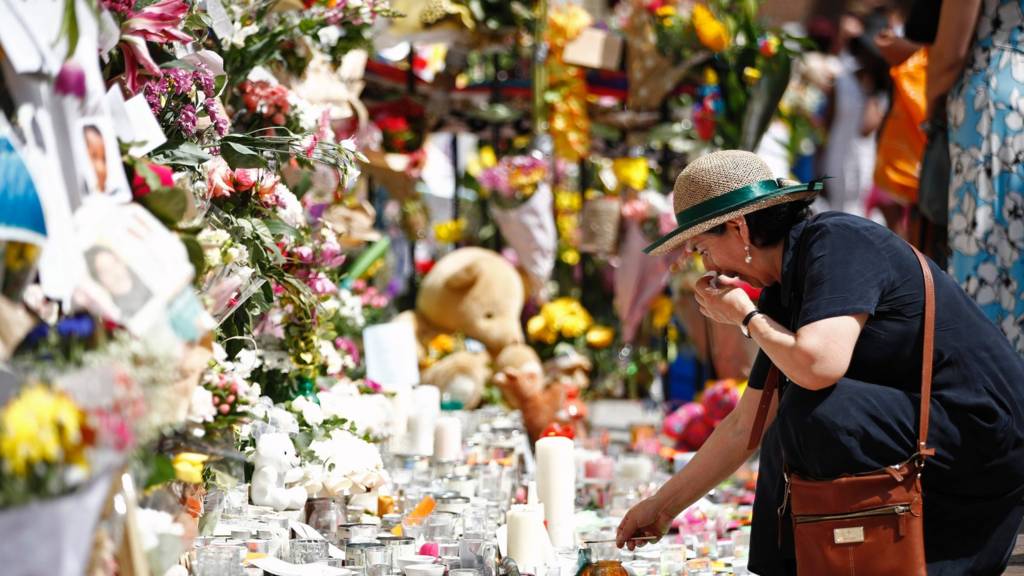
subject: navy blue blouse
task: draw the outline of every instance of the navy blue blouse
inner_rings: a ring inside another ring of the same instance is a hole
[[[903,391],[916,405],[920,388],[924,293],[921,269],[910,245],[887,229],[857,216],[827,211],[793,227],[785,241],[780,282],[764,289],[758,305],[765,314],[792,330],[826,318],[864,313],[869,315],[855,347],[845,379],[859,384],[866,393]],[[984,501],[1019,500],[1024,482],[1024,363],[996,326],[989,321],[950,276],[930,262],[936,286],[936,322],[933,373],[933,395],[928,444],[937,450],[924,476],[927,521],[930,501],[938,508],[938,493],[955,504],[960,499],[975,506]],[[752,567],[779,553],[775,508],[782,498],[781,461],[784,442],[777,423],[770,428],[763,441],[751,557]],[[829,469],[851,473],[863,471],[864,454],[849,454],[839,446],[811,455],[828,461]],[[749,386],[761,390],[771,362],[762,351],[754,363]],[[852,431],[860,424],[878,422],[878,415],[864,415],[852,410],[833,416]],[[916,410],[893,410],[892,418],[915,419],[902,427],[916,435]],[[784,528],[782,556],[791,555],[791,544]],[[926,528],[926,543],[937,544],[939,539]],[[913,437],[899,439],[907,444],[909,458],[913,448]],[[789,390],[796,386],[783,382],[784,406]]]

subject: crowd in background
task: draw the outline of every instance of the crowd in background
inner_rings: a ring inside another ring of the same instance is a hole
[[[1024,343],[1024,151],[1024,0],[853,0],[837,19],[815,18],[808,23],[808,34],[817,46],[817,67],[824,71],[827,105],[821,117],[827,140],[817,156],[817,175],[830,177],[817,209],[842,211],[862,215],[890,227],[946,268],[1023,355]]]

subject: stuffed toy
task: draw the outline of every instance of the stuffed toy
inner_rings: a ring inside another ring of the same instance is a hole
[[[567,392],[564,385],[556,382],[546,386],[543,373],[539,370],[521,370],[513,367],[498,373],[495,377],[495,381],[508,401],[518,407],[522,414],[523,422],[532,443],[542,436],[553,425],[564,425],[565,413],[562,408],[565,401]]]
[[[480,248],[470,247],[455,250],[438,261],[424,277],[420,285],[415,310],[401,314],[399,320],[413,323],[419,347],[422,383],[436,386],[450,398],[459,401],[468,409],[479,405],[485,385],[493,376],[495,363],[499,372],[509,367],[520,369],[534,369],[541,374],[540,361],[535,352],[525,344],[520,320],[525,296],[522,282],[516,269],[498,253]],[[438,341],[449,343],[465,339],[465,349],[445,350],[445,356],[435,360],[430,357]]]
[[[256,449],[253,457],[254,471],[251,482],[251,500],[255,505],[272,507],[276,510],[297,510],[303,507],[307,498],[306,489],[301,486],[287,487],[301,480],[303,475],[302,469],[297,467],[299,462],[293,442],[287,434],[279,432],[269,432],[261,434],[256,443]]]
[[[701,447],[717,426],[738,404],[740,393],[739,388],[733,380],[720,380],[708,387],[704,392],[700,402],[689,402],[665,418],[662,431],[676,442],[676,448],[683,451],[695,451]]]

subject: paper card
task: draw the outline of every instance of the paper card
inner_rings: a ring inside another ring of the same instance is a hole
[[[65,0],[0,0],[0,44],[15,71],[20,74],[43,73],[52,76],[56,74],[62,63],[67,44],[60,34],[65,4]]]
[[[417,345],[412,325],[405,322],[392,322],[367,327],[363,332],[363,339],[367,368],[367,378],[378,383],[387,391],[396,391],[410,388],[420,382]]]
[[[563,52],[563,59],[567,64],[605,70],[618,70],[622,56],[624,43],[622,37],[612,32],[596,28],[588,28],[583,30],[577,38],[566,45]]]
[[[234,34],[234,26],[231,19],[220,0],[206,0],[206,9],[208,14],[212,20],[212,28],[217,37],[222,40],[229,40]]]
[[[104,195],[121,202],[131,202],[132,195],[123,166],[116,132],[110,118],[105,116],[92,116],[78,119],[75,123],[72,132],[72,140],[78,174],[84,180],[87,196]]]
[[[146,155],[167,141],[166,135],[145,99],[142,93],[125,102],[125,107],[129,123],[132,129],[132,138],[129,142],[133,144],[129,151],[129,155],[138,158]]]
[[[99,23],[98,48],[101,58],[106,61],[109,53],[115,48],[120,40],[120,28],[110,11],[102,10],[100,14]]]

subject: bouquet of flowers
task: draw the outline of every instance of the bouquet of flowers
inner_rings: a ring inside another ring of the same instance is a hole
[[[406,97],[374,107],[369,111],[374,123],[380,129],[382,138],[381,145],[385,152],[406,154],[414,152],[422,148],[426,130],[426,117],[424,108],[421,104]]]
[[[607,326],[595,324],[591,315],[578,300],[570,297],[561,297],[543,305],[539,313],[527,321],[527,339],[537,347],[542,358],[547,359],[554,356],[554,349],[559,343],[568,342],[578,349],[589,348],[595,350],[606,348],[612,344],[615,334],[613,329]]]
[[[548,178],[549,162],[540,157],[533,155],[505,156],[493,166],[485,167],[479,175],[479,182],[482,190],[494,204],[502,208],[513,208],[521,205],[529,200],[537,191],[539,187]]]

